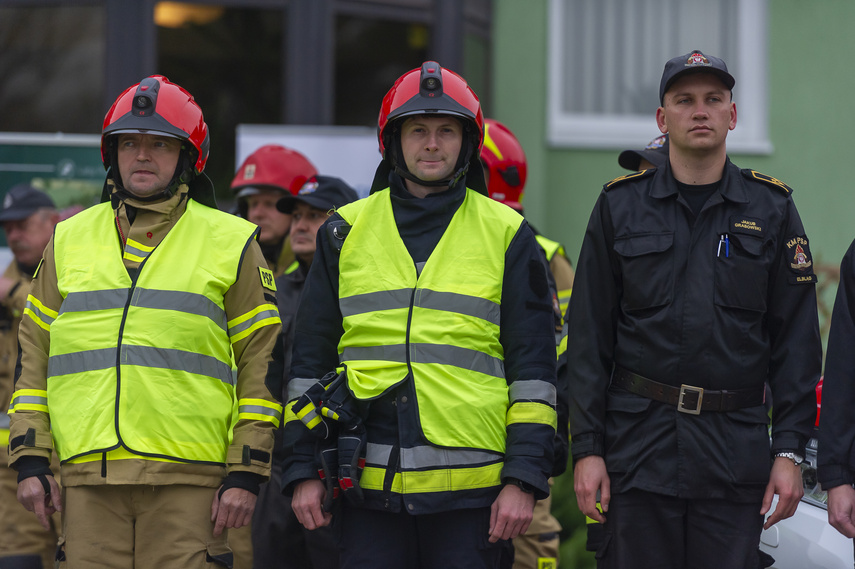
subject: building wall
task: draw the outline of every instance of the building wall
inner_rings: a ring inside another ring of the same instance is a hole
[[[855,17],[855,5],[847,0],[828,0],[806,3],[799,0],[776,0],[768,3],[769,134],[774,150],[771,155],[731,155],[737,165],[752,168],[782,180],[795,189],[794,196],[809,236],[816,262],[837,265],[855,235],[855,199],[848,166],[855,156],[851,135],[855,122],[850,113],[855,71],[849,62],[854,45],[849,28]],[[524,203],[527,217],[541,232],[564,243],[572,260],[576,261],[590,211],[605,181],[627,173],[616,163],[620,148],[608,151],[548,148],[546,142],[547,42],[548,0],[494,0],[493,116],[507,124],[518,135],[529,159],[529,179]],[[739,76],[733,96],[739,109]]]

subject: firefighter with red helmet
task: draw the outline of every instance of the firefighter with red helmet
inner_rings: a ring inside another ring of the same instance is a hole
[[[342,567],[498,567],[505,541],[527,531],[536,499],[548,497],[555,430],[555,339],[547,274],[531,230],[519,214],[488,198],[479,156],[483,138],[483,116],[478,98],[462,77],[433,61],[400,76],[383,100],[377,130],[382,156],[369,197],[339,208],[319,230],[317,248],[298,311],[285,418],[285,441],[289,454],[284,465],[283,488],[293,494],[292,506],[300,522],[310,530],[336,519]],[[344,499],[333,500],[337,489]]]
[[[527,175],[527,160],[521,144],[511,130],[498,120],[487,118],[485,122],[485,133],[481,156],[487,174],[487,186],[490,197],[525,215],[522,203]],[[552,496],[536,503],[532,522],[527,531],[513,540],[514,559],[513,564],[514,569],[538,568],[550,563],[557,565],[559,542],[560,523],[551,513]],[[566,341],[562,332],[563,316],[569,302],[574,274],[572,266],[561,244],[546,238],[530,225],[549,268],[556,307],[555,314],[556,339],[559,368],[567,362],[561,356],[566,349]],[[566,470],[569,446],[567,419],[566,389],[559,386],[557,402],[558,427],[555,442],[555,463],[552,474],[556,477]]]
[[[264,382],[281,322],[272,297],[276,286],[256,241],[257,227],[216,209],[212,184],[203,173],[208,156],[208,129],[201,110],[187,90],[156,74],[123,91],[106,115],[102,132],[102,157],[107,173],[102,202],[58,224],[36,272],[20,328],[21,368],[11,402],[10,460],[19,477],[18,500],[44,524],[53,511],[62,509],[64,545],[58,555],[72,567],[111,566],[143,568],[232,566],[226,529],[245,525],[251,517],[260,483],[269,476],[274,429],[281,417],[281,406]],[[63,487],[61,496],[48,464],[53,451],[60,458]]]
[[[296,195],[306,181],[317,174],[315,166],[303,155],[297,151],[277,144],[269,144],[260,147],[247,157],[238,170],[231,184],[231,189],[236,198],[240,216],[259,226],[258,241],[270,268],[277,277],[296,261],[294,254],[291,250],[288,235],[291,222],[291,215],[280,212],[276,207],[277,201],[287,195]]]

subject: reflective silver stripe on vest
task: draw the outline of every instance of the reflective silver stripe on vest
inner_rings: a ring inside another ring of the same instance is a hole
[[[59,313],[79,312],[114,309],[122,309],[127,302],[128,292],[128,288],[122,289],[112,289],[96,291],[78,292],[69,293],[63,301]]]
[[[48,362],[47,378],[63,375],[79,373],[110,368],[116,366],[116,353],[117,349],[115,347],[56,355],[50,355]]]
[[[0,429],[6,429],[8,430],[10,426],[10,416],[6,413],[0,413]],[[45,399],[45,403],[46,405],[46,401]]]
[[[417,289],[414,305],[425,308],[457,313],[480,318],[498,326],[500,322],[501,309],[499,304],[483,298],[473,296],[447,292],[440,292],[427,289]]]
[[[436,468],[470,466],[475,466],[499,462],[503,460],[503,455],[496,453],[467,449],[446,449],[425,445],[416,447],[400,449],[400,465],[403,470],[417,470],[429,468]],[[392,450],[392,445],[369,443],[366,446],[366,464],[383,467],[396,465],[388,465]]]
[[[500,305],[489,300],[473,296],[447,292],[440,292],[427,289],[416,289],[413,304],[422,308],[438,310],[468,315],[482,319],[496,325],[500,325]],[[404,308],[409,308],[413,293],[413,289],[398,289],[389,291],[381,291],[356,295],[340,299],[339,303],[343,318],[371,312]]]
[[[225,311],[204,295],[180,291],[161,290],[136,288],[132,300],[132,305],[143,308],[170,310],[206,317],[214,322],[223,330],[227,330],[227,319]]]
[[[548,382],[540,380],[515,380],[509,387],[509,399],[512,401],[529,401],[533,400],[542,401],[554,406],[556,403],[556,387]]]
[[[287,386],[287,395],[288,401],[292,401],[300,397],[313,385],[319,382],[319,380],[315,378],[289,378]]]
[[[235,385],[236,381],[230,366],[210,356],[180,350],[128,345],[122,347],[121,364],[177,370],[216,378],[227,384]],[[110,368],[116,366],[116,347],[78,352],[51,356],[48,361],[48,377]]]
[[[493,357],[478,351],[455,346],[423,343],[414,343],[409,345],[411,362],[425,364],[447,364],[497,377],[504,377],[503,361],[499,358]],[[405,346],[400,344],[387,346],[346,347],[340,356],[342,362],[364,360],[389,361],[399,363],[407,363]]]
[[[139,257],[143,259],[148,258],[146,257],[154,251],[152,250],[148,251],[137,248],[132,245],[129,242],[125,244],[124,254],[128,254]]]
[[[258,405],[239,405],[238,413],[249,413],[268,416],[272,417],[277,418],[281,417],[281,412],[276,409],[264,406]]]
[[[144,308],[170,310],[202,316],[210,319],[225,331],[227,327],[227,320],[225,312],[212,301],[203,295],[179,291],[159,290],[140,288],[135,288],[131,304],[133,306]],[[128,289],[108,289],[108,290],[77,292],[70,293],[64,300],[59,313],[78,312],[113,309],[123,309],[127,301]]]
[[[48,325],[50,325],[54,322],[55,318],[49,315],[40,309],[38,305],[34,303],[30,300],[27,300],[26,304],[25,309],[29,309],[32,312],[43,322]]]
[[[383,467],[389,466],[388,464],[393,446],[374,443],[366,443],[366,464]]]
[[[253,326],[262,320],[273,317],[279,317],[278,311],[275,309],[270,309],[268,310],[264,310],[256,314],[252,317],[228,329],[229,336],[232,337]]]
[[[412,289],[396,289],[398,290],[382,291],[355,295],[340,299],[339,303],[342,314],[345,318],[365,313],[404,308],[409,308],[410,303],[413,292]]]

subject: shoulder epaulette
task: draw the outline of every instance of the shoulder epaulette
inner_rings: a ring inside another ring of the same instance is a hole
[[[741,172],[747,178],[759,181],[767,185],[778,189],[787,195],[792,194],[793,190],[783,182],[775,178],[750,169],[742,169]]]
[[[649,169],[643,170],[622,176],[607,182],[604,186],[604,191],[608,191],[627,181],[641,179],[653,174],[656,170],[654,167]]]

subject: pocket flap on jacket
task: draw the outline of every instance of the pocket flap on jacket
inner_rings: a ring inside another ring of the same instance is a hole
[[[673,233],[662,233],[660,234],[652,234],[632,235],[615,239],[614,249],[619,255],[627,257],[633,257],[647,254],[664,252],[672,247],[674,237]]]

